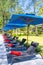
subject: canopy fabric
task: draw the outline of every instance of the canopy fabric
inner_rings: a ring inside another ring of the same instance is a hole
[[[4,31],[16,29],[14,27],[10,27],[8,26],[3,28]]]
[[[14,14],[16,15],[13,14],[9,22],[10,25],[10,23],[17,24],[21,24],[19,23],[24,24],[34,25],[41,24],[43,23],[43,17],[38,16],[34,15],[22,14]]]
[[[12,29],[11,30],[18,28],[21,28],[26,26],[26,24],[20,25],[22,24],[10,24],[6,25],[3,29],[5,31]]]
[[[9,26],[18,27],[26,26],[26,24],[17,24],[9,23],[5,26]]]
[[[29,23],[24,20],[20,18],[17,18],[16,20],[15,16],[13,20],[13,18],[10,19],[8,24],[12,23],[15,24],[23,24],[21,25],[26,24],[27,24]]]
[[[13,14],[10,20],[9,19],[9,23],[5,26],[3,30],[7,30],[17,28],[21,28],[27,25],[35,25],[42,24],[43,22],[43,17],[40,17],[33,14]]]

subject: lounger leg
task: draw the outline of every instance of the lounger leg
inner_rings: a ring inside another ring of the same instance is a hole
[[[11,65],[13,65],[14,57],[12,57]]]

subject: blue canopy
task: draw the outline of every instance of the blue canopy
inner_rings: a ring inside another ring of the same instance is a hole
[[[14,13],[9,21],[9,23],[5,26],[3,30],[7,30],[17,28],[21,28],[27,25],[33,25],[42,24],[43,22],[43,18],[35,15],[33,14],[15,14],[14,16]]]
[[[11,29],[12,30],[17,28],[21,28],[26,26],[26,24],[20,25],[22,24],[8,24],[2,29],[6,31]]]
[[[43,22],[43,18],[35,15],[22,14],[14,14],[16,15],[13,14],[9,22],[10,25],[10,23],[17,24],[26,24],[33,25],[42,24]]]
[[[15,29],[16,28],[9,26],[7,26],[3,28],[4,31],[11,30]]]

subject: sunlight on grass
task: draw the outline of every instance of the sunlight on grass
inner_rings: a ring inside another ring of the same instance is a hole
[[[40,43],[39,44],[39,45],[43,46],[43,36],[28,36],[28,40],[29,43],[33,42],[32,41]],[[23,38],[27,38],[26,36],[20,36],[19,39],[21,40]]]

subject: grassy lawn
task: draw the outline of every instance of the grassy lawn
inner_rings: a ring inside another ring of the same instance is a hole
[[[32,41],[40,43],[39,44],[39,45],[43,46],[43,36],[28,36],[28,42],[29,43],[33,42]],[[26,36],[20,36],[19,39],[21,40],[23,38],[27,38]]]

